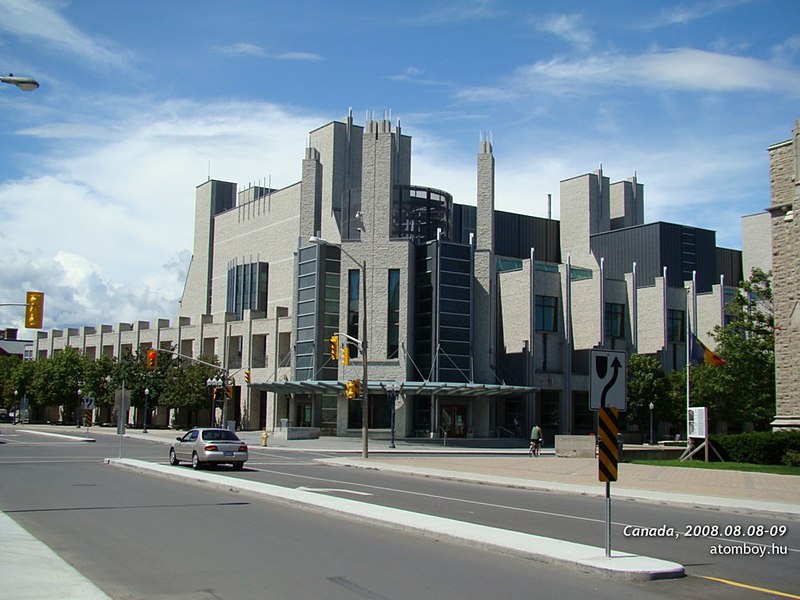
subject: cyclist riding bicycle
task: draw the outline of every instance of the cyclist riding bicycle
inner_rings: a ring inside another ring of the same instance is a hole
[[[531,431],[530,438],[529,456],[539,456],[542,442],[542,430],[538,425],[534,425]]]

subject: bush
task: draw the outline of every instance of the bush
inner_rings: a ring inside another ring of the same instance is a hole
[[[794,467],[800,467],[800,452],[792,450],[787,450],[782,459],[783,464],[787,466]]]
[[[800,432],[752,432],[734,435],[715,435],[711,436],[712,443],[726,461],[756,464],[770,464],[774,465],[783,464],[783,460],[787,453],[791,452],[800,454]]]

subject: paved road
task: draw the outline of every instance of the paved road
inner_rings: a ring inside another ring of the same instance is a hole
[[[254,456],[250,464],[259,469],[259,473],[264,473],[268,471],[273,475],[278,471],[279,464],[277,466],[278,458],[287,456],[286,451],[281,454],[282,450],[270,448],[271,449],[265,449],[254,447],[253,452]],[[453,511],[454,502],[459,502],[462,506],[458,509],[459,515],[463,514],[466,520],[470,519],[469,515],[472,514],[477,518],[484,519],[485,510],[478,511],[472,510],[474,506],[488,506],[490,503],[496,505],[490,510],[501,513],[508,514],[508,509],[497,502],[492,503],[479,501],[474,501],[471,505],[463,503],[461,499],[452,498],[452,500],[448,500],[450,508],[445,510]],[[524,464],[538,464],[540,469],[545,463],[545,461],[555,461],[555,459],[539,459],[542,461],[538,463],[535,459],[528,461],[528,459],[517,456],[510,457],[500,456],[491,458],[481,457],[477,457],[471,456],[468,461],[474,464],[487,465],[492,463],[499,464],[498,461],[514,461],[518,470],[521,462]],[[392,461],[388,461],[383,456],[376,460],[377,458],[373,452],[373,458],[371,458],[369,462],[371,467],[375,466],[380,462],[385,464],[390,462],[395,462],[399,461],[402,464],[387,465],[387,468],[401,469],[408,467],[403,467],[403,463],[410,464],[413,470],[418,473],[421,468],[413,462],[423,459],[417,458],[411,458],[405,457],[401,460],[395,457]],[[451,462],[459,460],[466,463],[467,459],[463,455],[459,456],[449,456],[441,456],[435,459],[437,461],[449,461]],[[347,483],[352,483],[352,475],[357,472],[353,469],[346,469],[344,470],[338,469],[336,473],[347,473],[349,482]],[[742,565],[752,569],[753,565],[757,563],[751,559],[748,564],[748,558],[736,557],[740,560],[744,561]],[[159,449],[156,452],[156,457],[163,462],[164,447],[158,448],[158,445],[153,444],[153,446]],[[374,480],[375,471],[370,470],[370,472],[361,472],[361,476],[367,476]],[[479,489],[486,490],[488,487],[494,489],[494,486],[479,486],[479,488],[474,488],[474,486],[467,486],[470,490]],[[445,500],[448,496],[452,496],[452,494],[439,494],[439,502]],[[701,546],[704,542],[706,546],[703,551],[707,557],[708,549],[707,550],[708,540],[704,540],[700,542]],[[507,493],[515,493],[519,494],[525,491],[521,490],[513,490],[507,490]],[[644,523],[653,523],[652,517],[644,517]],[[310,448],[308,451],[302,454],[307,456],[311,454],[316,454],[320,451],[313,452]],[[648,540],[635,540],[638,542],[646,546]],[[242,475],[244,477],[252,477],[254,472],[249,474],[244,472]],[[333,491],[325,491],[326,494],[336,494],[339,492]],[[714,523],[719,523],[720,526],[724,526],[724,520],[722,521],[714,521]],[[388,490],[390,486],[375,486],[373,481],[373,487],[382,487]],[[286,462],[294,462],[296,468],[297,461],[282,459]],[[400,496],[408,496],[409,494],[400,491]],[[427,460],[434,460],[434,458],[429,456],[424,458]],[[638,507],[634,505],[634,508],[644,510],[644,506]],[[423,508],[424,512],[431,513],[430,509]],[[533,513],[540,513],[545,511],[537,510],[539,511],[529,511]],[[319,481],[317,477],[317,484],[311,484],[316,485],[319,489]],[[551,502],[553,494],[546,495],[544,496],[549,496]],[[791,589],[791,587],[784,587],[778,589]],[[308,474],[307,477],[311,478],[316,476]],[[485,480],[488,476],[484,475],[480,475]],[[126,440],[125,444],[133,444],[127,440]],[[418,484],[423,482],[426,480],[418,480]],[[318,471],[321,467],[318,466],[314,468]],[[567,512],[574,513],[575,511],[571,509]],[[778,581],[774,580],[770,583],[778,583]],[[458,479],[462,477],[461,475],[457,475]],[[568,496],[560,496],[563,498],[568,498]],[[397,491],[392,493],[397,496]],[[527,496],[532,495],[528,491]],[[728,557],[727,561],[730,561],[731,557]],[[481,471],[477,468],[472,470]],[[428,496],[432,497],[435,495],[431,494]],[[97,438],[102,439],[103,435]],[[161,456],[157,457],[160,451]],[[791,578],[788,585],[791,585]],[[344,447],[340,446],[340,450]],[[297,455],[301,453],[293,453]],[[273,455],[277,454],[277,458]],[[268,465],[264,463],[272,463]],[[370,503],[374,500],[370,499]],[[554,510],[552,514],[556,514]],[[706,524],[710,523],[706,520]],[[708,562],[712,563],[715,561],[710,561]],[[159,437],[157,436],[149,436],[152,437]],[[126,450],[129,448],[126,445]],[[150,455],[150,452],[145,453]],[[597,518],[592,520],[597,521]],[[348,491],[345,495],[349,494]],[[685,469],[679,469],[682,471]],[[492,518],[498,518],[493,516]],[[721,561],[725,563],[726,561]]]

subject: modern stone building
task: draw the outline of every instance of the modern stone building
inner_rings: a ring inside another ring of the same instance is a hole
[[[792,139],[774,145],[769,148],[771,193],[772,257],[775,322],[776,406],[776,415],[772,425],[774,429],[800,429],[800,374],[796,360],[800,354],[800,259],[800,222],[793,213],[800,205],[800,121],[796,121]]]
[[[363,378],[369,394],[369,426],[376,435],[387,435],[394,421],[398,437],[497,437],[523,435],[536,420],[551,437],[555,433],[586,433],[594,430],[594,414],[589,409],[589,356],[593,347],[658,354],[669,371],[685,367],[687,324],[708,345],[708,333],[725,320],[725,302],[743,277],[741,252],[717,247],[714,231],[664,222],[644,223],[644,186],[635,177],[614,183],[601,170],[562,181],[560,195],[561,221],[499,211],[495,207],[495,158],[491,141],[481,140],[476,159],[477,197],[458,204],[447,191],[411,182],[411,138],[386,119],[355,124],[351,115],[311,131],[299,182],[280,190],[257,186],[239,190],[235,183],[210,180],[197,187],[194,247],[178,319],[38,332],[32,353],[46,357],[70,344],[95,357],[102,353],[114,356],[155,347],[175,350],[186,356],[217,355],[236,387],[225,414],[242,429],[274,429],[284,419],[293,426],[318,428],[327,435],[357,435],[362,425],[361,403],[345,398],[346,381]],[[330,359],[330,338],[337,333],[348,348],[350,364]],[[152,418],[155,424],[186,425],[186,415],[161,411]],[[404,401],[395,411],[394,395]]]

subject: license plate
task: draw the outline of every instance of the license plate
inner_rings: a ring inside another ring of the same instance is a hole
[[[224,457],[232,457],[234,456],[234,452],[232,451],[224,451],[223,454]]]

